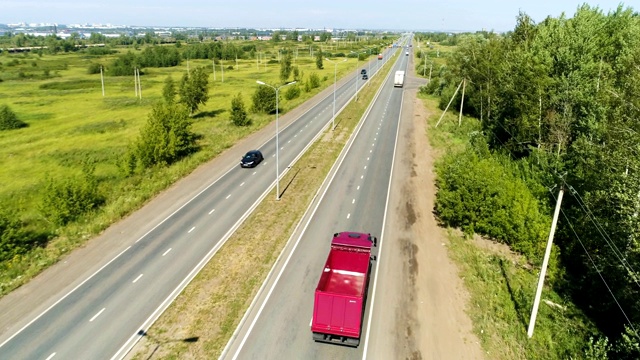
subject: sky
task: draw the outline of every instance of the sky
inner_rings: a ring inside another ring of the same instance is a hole
[[[483,30],[500,32],[513,30],[517,16],[521,10],[538,23],[548,16],[559,17],[564,11],[565,17],[572,17],[578,7],[584,3],[600,9],[605,13],[615,10],[621,3],[625,9],[630,7],[636,12],[640,11],[640,1],[598,0],[587,1],[571,0],[481,0],[390,0],[349,1],[323,0],[278,0],[274,2],[250,0],[189,0],[184,2],[173,0],[111,0],[107,1],[83,0],[0,0],[0,24],[29,23],[88,24],[228,28],[238,27],[247,28],[378,29],[423,31],[431,30],[444,31],[474,31]]]

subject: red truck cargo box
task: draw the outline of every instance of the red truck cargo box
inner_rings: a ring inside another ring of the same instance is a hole
[[[334,234],[330,251],[317,287],[315,293],[312,327],[313,337],[315,341],[336,342],[356,347],[359,343],[362,316],[364,309],[370,269],[371,249],[375,241],[369,234],[348,232]]]

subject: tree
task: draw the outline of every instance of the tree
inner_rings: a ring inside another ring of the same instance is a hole
[[[22,128],[28,126],[27,124],[18,119],[15,113],[10,109],[8,105],[4,105],[0,107],[0,130],[8,130]]]
[[[140,135],[136,142],[130,150],[138,164],[144,168],[156,165],[166,165],[174,162],[194,151],[195,147],[195,136],[190,129],[191,125],[188,109],[181,104],[171,104],[160,102],[154,106],[145,126],[141,130]]]
[[[162,94],[164,101],[169,104],[174,102],[175,101],[176,91],[175,84],[171,76],[168,76],[165,80],[163,89]]]
[[[280,75],[280,79],[282,83],[285,83],[290,76],[292,72],[292,55],[290,51],[287,51],[281,63]]]
[[[191,115],[198,110],[199,106],[206,104],[208,97],[208,73],[203,66],[193,70],[189,73],[185,73],[182,78],[179,91],[180,97],[180,101],[186,105]]]
[[[324,56],[321,48],[316,51],[316,67],[319,69],[323,69],[323,56]]]
[[[252,98],[253,102],[253,112],[261,112],[268,113],[275,112],[276,108],[276,91],[272,87],[268,86],[258,86]]]
[[[248,126],[251,122],[247,114],[244,103],[242,99],[242,93],[240,92],[231,100],[231,119],[234,125],[239,126]]]

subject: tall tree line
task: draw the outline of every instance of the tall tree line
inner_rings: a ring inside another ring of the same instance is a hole
[[[520,12],[515,29],[507,34],[481,33],[457,37],[457,49],[446,66],[435,70],[435,77],[427,89],[441,96],[441,108],[447,104],[459,83],[465,78],[466,86],[463,112],[482,119],[482,129],[491,148],[517,159],[527,159],[546,180],[545,186],[557,184],[569,191],[563,203],[556,239],[567,276],[553,285],[568,295],[593,318],[606,335],[613,339],[630,338],[636,348],[620,358],[639,355],[640,304],[640,16],[630,8],[619,7],[608,13],[588,5],[581,5],[573,17],[549,17],[537,24],[526,14]],[[461,104],[459,95],[453,104]],[[550,195],[546,202],[555,203]]]

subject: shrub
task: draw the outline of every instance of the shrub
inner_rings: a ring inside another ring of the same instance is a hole
[[[253,104],[253,112],[257,112],[270,113],[276,111],[276,93],[274,89],[269,86],[258,86],[255,92],[254,92],[252,100]]]
[[[287,100],[291,100],[296,98],[300,95],[301,91],[299,86],[295,85],[291,86],[290,86],[285,93],[285,97]]]
[[[20,220],[15,214],[10,214],[0,209],[0,262],[10,260],[16,256],[23,255],[36,246],[41,246],[46,244],[49,236],[46,232],[36,232],[28,230],[27,225]]]
[[[101,71],[102,65],[98,63],[93,63],[89,65],[87,72],[89,74],[99,74]]]
[[[83,214],[93,209],[98,207],[104,203],[104,198],[98,191],[97,182],[93,174],[95,166],[89,162],[85,162],[83,169],[83,176],[60,180],[48,179],[44,188],[40,209],[46,219],[56,225],[64,225],[79,218]]]
[[[154,106],[145,126],[141,130],[140,135],[132,150],[138,163],[144,168],[156,165],[164,165],[171,164],[195,150],[195,135],[190,131],[191,123],[188,109],[180,104],[167,103],[161,102]]]
[[[469,146],[463,152],[447,154],[436,166],[438,191],[436,195],[435,209],[441,221],[450,226],[459,227],[469,234],[477,233],[489,236],[507,244],[530,259],[539,258],[545,245],[544,241],[550,220],[548,216],[541,212],[539,202],[527,187],[523,180],[507,170],[491,155],[484,157],[479,155]]]
[[[9,130],[21,128],[28,126],[27,124],[19,120],[16,115],[7,105],[0,106],[0,131],[5,130]]]
[[[244,103],[242,99],[242,93],[238,93],[237,96],[232,99],[231,104],[231,119],[233,124],[237,126],[248,126],[251,122],[246,112]]]
[[[321,81],[320,82],[320,77],[315,73],[311,73],[309,77],[309,79],[308,83],[311,89],[317,88],[320,87]]]

